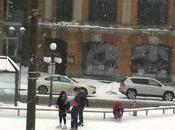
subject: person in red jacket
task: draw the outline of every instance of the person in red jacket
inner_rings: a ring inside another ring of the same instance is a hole
[[[119,119],[120,120],[122,118],[124,110],[123,103],[120,101],[116,101],[113,108],[113,114],[115,119]]]
[[[71,114],[71,129],[69,130],[78,130],[78,121],[77,123],[78,119],[79,108],[79,104],[78,104],[80,100],[80,97],[79,90],[76,86],[74,89],[74,93],[75,95],[74,99],[72,103],[72,107],[70,112]]]

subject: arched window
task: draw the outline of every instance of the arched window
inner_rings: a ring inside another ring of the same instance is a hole
[[[156,44],[145,44],[143,45],[139,45],[134,47],[132,51],[132,74],[134,75],[147,76],[157,78],[167,78],[170,70],[170,61],[171,49],[168,47],[162,45]]]
[[[97,42],[89,42],[87,43],[83,43],[82,49],[83,53],[83,62],[82,71],[84,75],[105,76],[109,77],[117,75],[116,74],[116,67],[117,51],[117,47],[113,45],[105,43]]]

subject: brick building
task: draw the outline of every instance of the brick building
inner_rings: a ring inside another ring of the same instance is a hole
[[[114,77],[117,75],[136,75],[154,77],[160,79],[170,79],[175,80],[175,33],[174,29],[175,25],[175,0],[39,0],[39,11],[40,9],[38,36],[39,52],[41,56],[48,55],[48,45],[52,42],[56,42],[58,46],[57,53],[62,57],[63,61],[62,65],[57,65],[57,73],[65,72],[72,75],[83,76],[106,77]],[[8,8],[5,8],[4,14],[6,14]],[[9,4],[4,4],[6,6]],[[13,22],[15,22],[15,18]]]

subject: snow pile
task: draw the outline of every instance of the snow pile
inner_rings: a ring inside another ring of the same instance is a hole
[[[95,29],[98,30],[116,31],[127,31],[131,32],[136,31],[145,33],[145,31],[148,32],[158,32],[158,33],[162,32],[166,33],[170,31],[168,29],[152,28],[146,28],[134,29],[131,27],[124,27],[119,25],[115,26],[117,25],[106,26],[90,25],[89,24],[83,25],[79,23],[75,22],[68,22],[62,21],[60,22],[40,22],[39,25],[41,26],[45,26],[53,29],[62,28],[81,28],[85,30]]]
[[[0,56],[0,71],[14,72],[17,70],[19,71],[19,68],[15,62],[13,61],[8,57],[4,56]]]
[[[15,70],[11,64],[8,63],[10,62],[6,59],[0,59],[0,70],[3,71],[7,71],[14,72]]]
[[[107,99],[117,99],[122,97],[126,97],[124,95],[119,92],[119,90],[120,84],[117,82],[107,83],[96,80],[90,79],[83,79],[77,78],[74,80],[76,80],[81,83],[84,84],[91,85],[96,87],[96,97],[94,98]]]

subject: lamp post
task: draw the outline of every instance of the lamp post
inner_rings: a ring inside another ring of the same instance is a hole
[[[55,58],[54,53],[55,49],[56,51],[57,45],[56,43],[52,43],[50,44],[51,56],[51,75],[55,74],[54,73],[54,63],[55,65],[54,56]],[[53,105],[52,104],[52,96],[53,92],[52,94],[53,88],[53,76],[51,76],[50,84],[50,88],[49,99],[49,106]]]
[[[16,33],[18,37],[18,40],[17,51],[18,49],[17,53],[18,51],[17,55],[19,56],[20,68],[20,75],[21,73],[22,59],[22,53],[21,55],[22,51],[22,37],[24,34],[26,30],[22,25],[19,29],[15,29],[17,28],[11,26],[10,28],[9,26],[9,30],[11,34],[12,34]]]
[[[19,58],[20,69],[19,72],[16,73],[15,83],[16,81],[15,86],[15,100],[14,98],[15,102],[15,106],[17,106],[17,102],[18,94],[21,93],[17,91],[19,90],[21,83],[21,73],[22,59],[22,53],[21,55],[22,49],[22,36],[26,30],[24,27],[20,27],[19,29],[15,29],[15,27],[11,27],[13,26],[9,27],[9,31],[11,34],[15,34],[16,33],[18,37],[17,51],[16,53]]]
[[[19,57],[20,66],[21,68],[21,59],[22,61],[21,56],[22,42],[22,37],[26,30],[22,25],[19,29],[16,29],[16,28],[12,26],[10,27],[9,28],[9,29],[10,34],[14,35],[12,34],[17,34],[18,38],[17,51],[18,53],[16,54],[20,56]]]
[[[51,56],[49,57],[45,57],[43,58],[46,63],[50,63],[51,65],[51,74],[50,85],[49,100],[49,106],[53,105],[52,104],[53,92],[52,93],[53,89],[53,81],[54,67],[55,63],[61,64],[62,62],[62,58],[56,57],[55,53],[54,53],[57,48],[57,44],[56,43],[52,43],[50,44]]]
[[[28,31],[27,35],[28,41],[30,46],[29,47],[30,52],[29,55],[30,59],[29,61],[28,78],[28,88],[27,105],[27,113],[26,126],[26,130],[35,130],[35,124],[36,106],[36,89],[37,71],[37,44],[38,26],[38,13],[39,15],[38,6],[38,0],[26,0],[27,6],[26,17],[27,15],[26,27]]]

